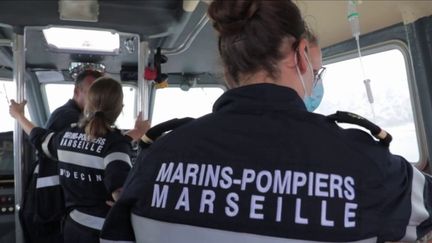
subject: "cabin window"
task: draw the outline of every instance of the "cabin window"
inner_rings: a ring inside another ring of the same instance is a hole
[[[375,53],[364,56],[363,60],[366,78],[370,79],[370,86],[372,91],[373,103],[370,103],[367,94],[359,58],[355,58],[331,61],[325,66],[327,70],[323,79],[325,93],[321,104],[315,112],[326,115],[331,114],[339,110],[356,113],[370,120],[387,131],[393,136],[393,140],[390,146],[390,152],[401,155],[411,162],[416,163],[422,159],[420,152],[414,114],[413,103],[407,71],[407,65],[404,54],[400,48],[391,48],[384,51],[375,49]],[[343,127],[350,127],[352,126],[340,125]]]
[[[62,83],[63,84],[56,84],[50,83],[44,85],[45,95],[46,93],[45,99],[48,105],[49,113],[51,113],[56,109],[64,104],[70,99],[72,98],[73,94],[74,85]],[[123,85],[123,91],[124,97],[123,101],[124,105],[122,112],[117,120],[116,125],[121,129],[129,129],[134,127],[134,125],[136,114],[135,112],[136,108],[136,87],[129,85]]]
[[[152,126],[171,119],[189,117],[197,118],[204,115],[212,112],[212,108],[214,103],[224,91],[221,87],[195,87],[191,88],[187,91],[183,91],[178,87],[167,87],[169,88],[157,89],[155,94],[154,105],[152,116]]]

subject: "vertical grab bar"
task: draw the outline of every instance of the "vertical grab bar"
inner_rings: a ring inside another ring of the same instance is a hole
[[[14,150],[14,175],[15,221],[15,235],[16,237],[15,242],[19,243],[23,243],[23,234],[19,218],[19,214],[20,207],[22,200],[22,159],[24,158],[23,153],[23,131],[21,127],[17,121],[15,121],[15,125],[13,138]],[[25,83],[24,77],[25,67],[25,45],[24,32],[21,28],[14,36],[13,53],[13,79],[16,85],[16,100],[21,103],[24,99]]]
[[[150,53],[149,47],[149,43],[145,41],[140,41],[139,45],[138,58],[138,78],[137,82],[138,88],[138,96],[137,94],[138,100],[138,111],[142,111],[142,118],[146,120],[149,119],[149,109],[150,85],[144,78],[144,72],[146,65],[147,67],[148,60]]]

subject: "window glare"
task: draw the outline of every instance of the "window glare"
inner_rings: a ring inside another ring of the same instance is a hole
[[[73,97],[74,84],[46,84],[44,86],[46,93],[46,98],[48,107],[51,114],[54,110],[63,105],[70,99]],[[118,118],[116,122],[117,127],[121,129],[129,129],[133,128],[136,114],[135,113],[135,106],[136,88],[131,86],[123,86],[123,91],[124,97],[123,101],[124,105],[122,112]]]
[[[0,132],[13,131],[14,129],[14,120],[9,114],[9,100],[11,99],[15,99],[16,93],[16,87],[14,82],[8,81],[0,80],[0,114],[3,114],[2,117],[0,124]]]
[[[131,86],[123,86],[123,96],[124,94],[123,101],[124,105],[122,111],[117,119],[116,124],[118,128],[123,129],[131,129],[135,126],[134,125],[136,115],[135,110],[136,112],[136,88]]]
[[[73,96],[74,85],[70,84],[47,84],[43,87],[45,87],[46,97],[47,102],[49,111],[51,113],[56,109],[61,106],[65,104],[68,100],[72,98]]]
[[[190,117],[197,118],[206,114],[211,113],[212,109],[214,103],[224,91],[224,90],[219,87],[195,87],[188,90],[190,91],[184,91],[177,87],[168,87],[170,88],[158,89],[156,91],[155,100],[152,117],[152,126],[171,119],[176,118]]]
[[[394,137],[390,147],[391,152],[403,156],[408,160],[412,162],[418,162],[420,158],[418,144],[408,83],[408,79],[404,57],[400,50],[394,49],[362,57],[367,78],[371,80],[370,84],[374,100],[373,104],[369,103],[361,69],[360,63],[358,58],[351,59],[327,65],[326,64],[327,71],[323,79],[325,89],[323,101],[315,112],[328,115],[339,110],[356,113],[370,120],[388,132]]]

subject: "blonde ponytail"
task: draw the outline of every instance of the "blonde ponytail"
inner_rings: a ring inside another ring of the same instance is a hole
[[[113,126],[123,107],[123,93],[121,84],[117,81],[108,77],[103,77],[98,79],[90,86],[87,97],[84,112],[84,116],[80,123],[80,127],[84,128],[87,135],[92,139],[103,136],[108,132],[113,130]]]

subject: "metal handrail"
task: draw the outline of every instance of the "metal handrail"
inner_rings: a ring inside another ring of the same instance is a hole
[[[0,39],[0,46],[7,46],[11,47],[13,46],[13,42],[11,40],[7,39]]]
[[[150,92],[150,88],[149,83],[144,78],[144,72],[146,65],[147,67],[148,59],[150,54],[149,47],[149,43],[145,41],[139,42],[138,65],[138,89],[137,98],[138,102],[137,106],[138,112],[141,111],[142,113],[143,119],[148,120],[149,116],[149,104],[150,100],[149,98]]]
[[[186,51],[191,45],[201,31],[208,22],[210,20],[209,19],[206,13],[203,16],[198,22],[193,29],[188,35],[185,39],[184,42],[177,47],[175,48],[166,49],[162,49],[162,54],[167,55],[177,55],[182,53]]]
[[[18,214],[22,200],[22,160],[24,156],[23,145],[23,131],[19,123],[15,120],[15,129],[13,134],[14,154],[14,172],[15,186],[14,190],[15,200],[15,233],[16,237],[15,242],[19,243],[23,242],[23,234]],[[14,66],[13,71],[13,78],[16,85],[16,100],[21,103],[24,99],[24,90],[25,85],[24,81],[25,67],[25,39],[23,34],[15,34],[15,39],[13,47],[13,54],[14,58],[13,62]]]

